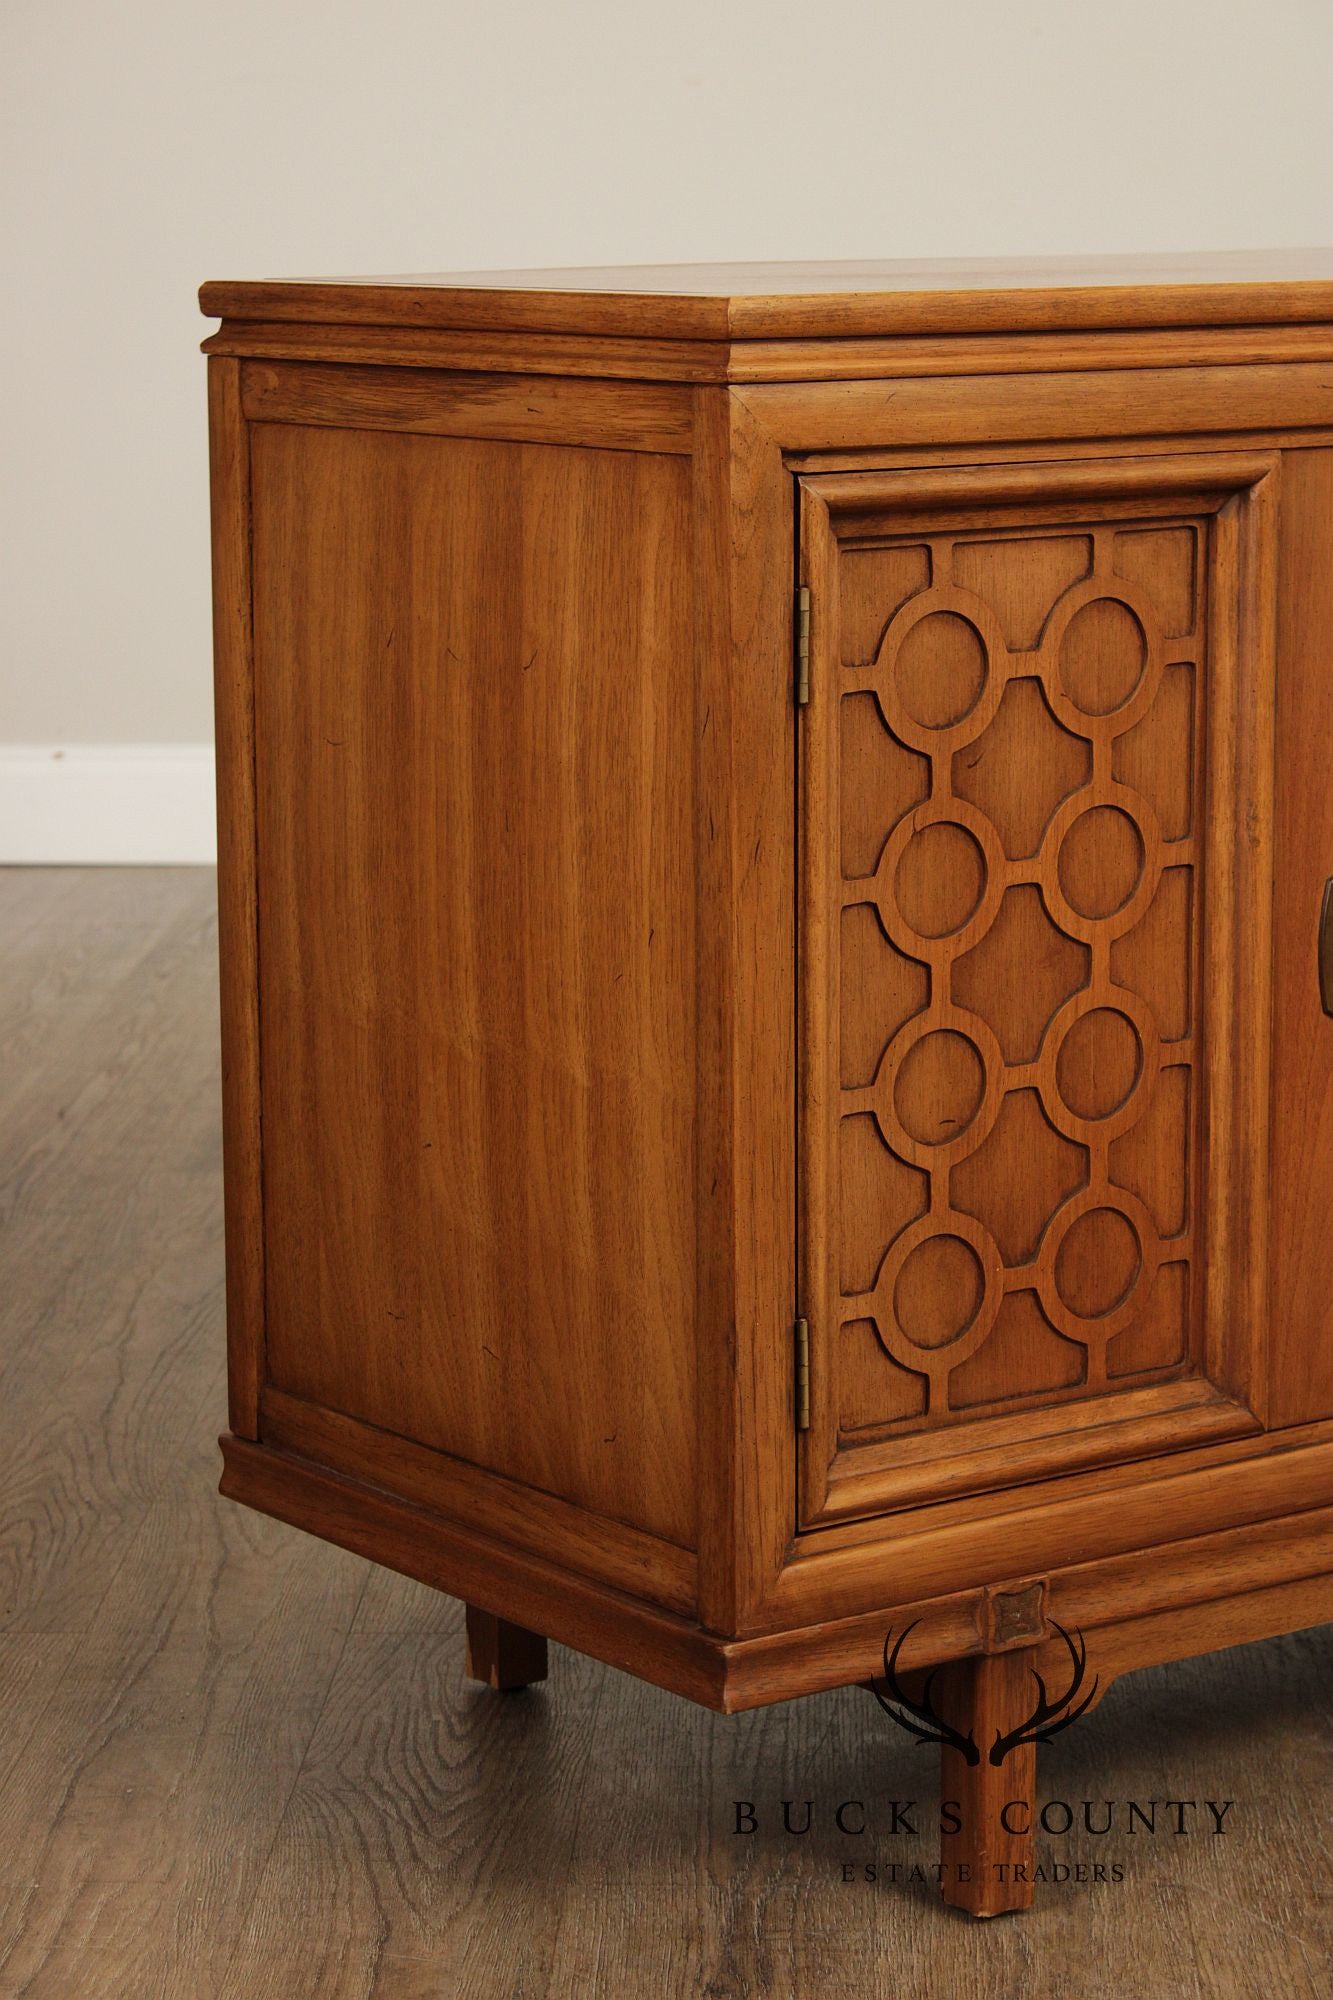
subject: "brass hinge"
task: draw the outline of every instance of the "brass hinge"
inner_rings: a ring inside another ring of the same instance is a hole
[[[801,1432],[809,1430],[810,1424],[809,1327],[806,1318],[797,1318],[794,1329],[795,1343],[795,1413],[796,1429]]]
[[[810,698],[810,589],[803,584],[796,591],[794,628],[795,648],[795,699],[798,706],[806,706]]]

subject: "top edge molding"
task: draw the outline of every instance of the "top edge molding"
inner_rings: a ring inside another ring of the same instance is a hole
[[[227,319],[418,328],[457,332],[536,332],[699,340],[814,338],[1312,324],[1333,322],[1333,248],[1170,256],[914,262],[647,266],[300,280],[208,281],[199,291],[202,312]]]

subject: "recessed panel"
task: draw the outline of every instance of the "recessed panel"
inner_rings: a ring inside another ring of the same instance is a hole
[[[836,1087],[827,1112],[838,1135],[832,1309],[845,1340],[830,1347],[829,1438],[851,1445],[897,1438],[1183,1380],[1204,1373],[1200,1220],[1207,1197],[1200,1137],[1200,1078],[1209,1047],[1202,975],[1207,764],[1213,719],[1207,577],[1216,524],[1209,512],[1154,517],[1098,505],[1084,521],[1005,518],[992,535],[940,522],[838,549],[840,621],[823,654],[835,676],[822,724],[837,739],[829,789],[839,833],[831,876]]]
[[[253,437],[254,593],[268,1382],[281,1391],[689,1547],[696,1517],[694,1314],[697,1269],[694,715],[679,668],[690,639],[690,471],[682,457],[288,424],[256,424]]]

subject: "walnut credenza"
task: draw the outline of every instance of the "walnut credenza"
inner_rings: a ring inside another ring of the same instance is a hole
[[[1025,1839],[995,1830],[996,1804],[1033,1785],[1032,1746],[995,1765],[986,1748],[1030,1710],[1033,1664],[1057,1687],[1073,1633],[1099,1678],[1333,1616],[1333,916],[1333,255],[1076,266],[755,267],[206,286],[213,478],[230,1381],[224,1492],[467,1600],[471,1671],[501,1688],[541,1677],[549,1637],[724,1711],[874,1677],[895,1634],[902,1690],[946,1722],[946,1779],[966,1809],[945,1894],[982,1914],[1026,1902]]]

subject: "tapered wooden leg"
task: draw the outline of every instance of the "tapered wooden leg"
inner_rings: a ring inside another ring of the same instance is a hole
[[[498,1691],[514,1691],[546,1679],[548,1670],[546,1638],[467,1603],[466,1612],[466,1675]]]
[[[1030,1907],[1033,1901],[1033,1882],[1036,1763],[1035,1746],[1029,1743],[1011,1751],[998,1766],[989,1761],[996,1733],[1011,1730],[1031,1711],[1033,1649],[1024,1648],[955,1661],[941,1671],[935,1702],[939,1713],[965,1736],[970,1730],[980,1757],[975,1764],[947,1744],[941,1751],[942,1834],[941,1838],[942,1890],[945,1901],[976,1916],[989,1917]]]

